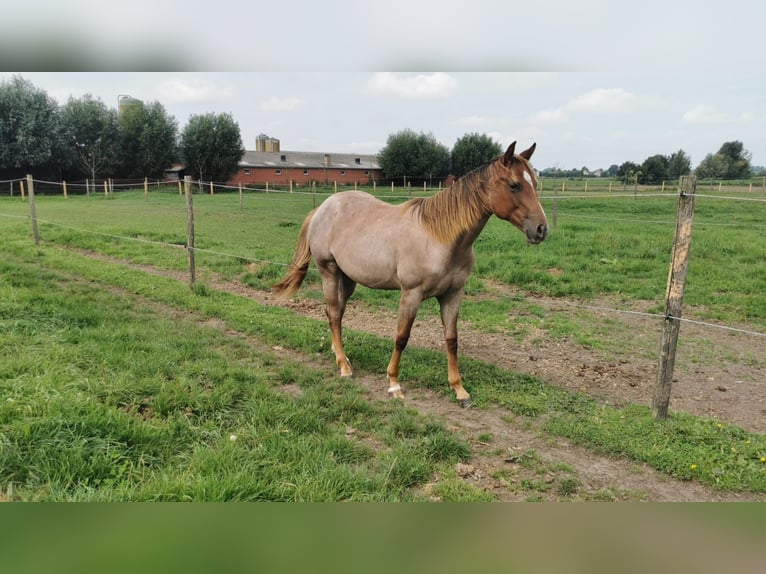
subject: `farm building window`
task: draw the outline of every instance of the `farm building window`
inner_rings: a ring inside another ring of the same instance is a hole
[[[281,154],[280,158],[282,162],[286,161],[286,156],[285,154]]]
[[[369,170],[365,170],[364,173],[365,176],[368,176],[369,174]]]
[[[345,170],[341,170],[340,173],[341,176],[345,176],[346,174]]]
[[[357,157],[355,158],[355,162],[357,165],[361,165],[361,158]]]
[[[304,176],[308,176],[309,175],[309,171],[308,169],[304,169],[303,174]]]
[[[251,174],[251,170],[249,168],[245,168],[247,169],[244,169],[244,173],[245,175],[249,175]]]
[[[276,174],[277,175],[282,175],[282,171],[281,169],[277,169],[275,170]]]

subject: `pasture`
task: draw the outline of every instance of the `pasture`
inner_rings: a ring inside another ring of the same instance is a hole
[[[27,204],[18,198],[0,198],[0,390],[0,494],[10,500],[623,500],[676,499],[762,499],[766,490],[766,438],[763,427],[766,362],[763,337],[683,325],[681,335],[679,384],[698,384],[686,399],[671,397],[671,419],[654,422],[645,396],[651,393],[660,323],[649,315],[661,312],[674,226],[675,198],[613,193],[613,197],[558,196],[558,225],[544,244],[530,247],[516,230],[493,217],[476,243],[477,263],[460,313],[461,367],[476,407],[463,412],[450,396],[435,301],[423,305],[402,361],[401,379],[409,395],[403,402],[385,400],[385,376],[398,293],[358,289],[349,307],[346,350],[358,374],[352,382],[336,377],[317,273],[311,273],[293,303],[276,306],[267,293],[290,260],[301,220],[324,194],[246,193],[241,204],[237,193],[194,195],[198,278],[193,290],[186,284],[186,216],[184,199],[172,190],[81,197],[38,196],[40,247],[32,243]],[[697,203],[684,317],[762,333],[766,331],[766,207],[760,194],[703,192]],[[586,467],[595,460],[619,473],[613,483],[590,476]],[[639,319],[588,307],[647,313]],[[611,385],[628,369],[634,385]],[[543,194],[542,202],[550,217],[553,197]],[[707,381],[729,371],[733,382]],[[594,372],[579,376],[580,361]],[[404,199],[379,192],[394,203]]]

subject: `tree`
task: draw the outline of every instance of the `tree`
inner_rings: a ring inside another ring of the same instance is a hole
[[[448,174],[449,164],[449,152],[447,148],[436,141],[432,134],[417,133],[408,129],[389,135],[386,146],[379,153],[379,162],[386,177],[392,179],[409,177],[427,179],[434,177],[443,177]]]
[[[167,114],[164,107],[158,102],[153,102],[146,105],[142,104],[127,107],[119,113],[120,141],[119,152],[120,173],[127,177],[160,177],[177,157],[177,124],[175,119]]]
[[[723,156],[719,154],[708,154],[700,163],[696,169],[696,173],[699,178],[704,178],[719,179],[723,177],[726,171],[726,167]]]
[[[44,92],[19,76],[14,76],[11,80],[0,82],[0,170],[20,172],[44,168],[48,170],[67,162],[61,143],[61,124],[58,105]]]
[[[691,159],[683,150],[679,149],[678,151],[670,155],[668,159],[668,170],[667,177],[674,180],[684,175],[687,175],[691,173]]]
[[[64,137],[69,145],[75,152],[80,165],[85,174],[95,181],[97,174],[104,176],[112,174],[115,164],[115,159],[119,134],[117,120],[117,112],[108,108],[100,99],[94,99],[89,93],[77,100],[71,96],[61,112]]]
[[[708,154],[696,169],[697,176],[701,178],[726,179],[733,179],[749,177],[751,173],[751,167],[750,163],[751,155],[744,147],[740,141],[725,142],[716,154]]]
[[[657,184],[667,179],[669,168],[669,157],[659,154],[648,157],[642,164],[640,170],[642,174],[642,183]]]
[[[231,175],[237,171],[238,164],[244,153],[239,126],[228,113],[220,114],[209,113],[204,115],[195,115],[191,116],[181,135],[181,153],[185,162],[193,171],[192,175],[202,181],[204,177],[214,181],[227,181]]]
[[[730,179],[745,178],[750,176],[751,170],[750,160],[752,155],[746,150],[740,141],[725,142],[718,151],[718,155],[722,156],[725,167],[724,170],[723,178]]]
[[[465,135],[457,140],[450,154],[451,171],[454,176],[461,177],[470,171],[483,165],[498,156],[503,151],[501,145],[493,140],[485,134],[471,133]]]
[[[622,179],[625,184],[627,184],[629,180],[632,181],[635,173],[636,173],[640,170],[640,166],[632,162],[628,161],[621,164],[617,172],[617,176]]]

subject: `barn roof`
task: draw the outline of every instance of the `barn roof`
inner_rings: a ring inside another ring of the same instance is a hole
[[[381,169],[376,154],[369,154],[306,152],[284,150],[277,152],[254,151],[250,150],[245,152],[239,164],[240,167],[298,168],[308,168],[317,169],[321,168],[346,169]]]

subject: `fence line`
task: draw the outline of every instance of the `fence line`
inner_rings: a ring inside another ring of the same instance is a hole
[[[671,319],[703,326],[736,332],[744,334],[762,337],[766,337],[766,333],[712,323],[664,314],[613,308],[600,306],[592,306],[563,301],[559,303],[568,307],[579,308],[597,311],[635,315],[663,319]]]
[[[563,301],[559,304],[569,307],[620,314],[628,314],[663,319],[672,319],[695,324],[701,326],[726,330],[743,334],[761,337],[766,337],[766,333],[734,327],[669,315],[624,309],[617,309],[609,307],[588,305]],[[119,235],[82,228],[38,218],[38,222],[57,227],[117,239],[177,249],[186,250],[188,246],[173,243]],[[251,257],[196,247],[191,248],[196,252],[237,259],[254,263],[263,263],[286,267],[290,267],[291,263],[287,263]],[[0,217],[20,219],[29,219],[29,216],[20,216],[0,213]],[[316,272],[312,266],[309,271]]]

